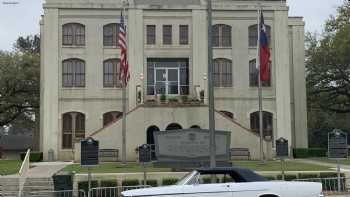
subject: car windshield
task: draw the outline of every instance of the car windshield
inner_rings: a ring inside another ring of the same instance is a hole
[[[199,171],[198,173],[198,171],[194,171],[192,172],[191,172],[187,174],[176,183],[176,185],[188,185],[193,184],[198,182]]]

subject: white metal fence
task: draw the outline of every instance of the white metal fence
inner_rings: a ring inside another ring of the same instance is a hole
[[[129,190],[136,189],[147,188],[151,186],[145,185],[139,185],[137,186],[130,186],[104,187],[92,188],[88,193],[88,197],[120,197],[121,192]]]
[[[333,178],[318,178],[302,179],[298,179],[293,181],[312,182],[317,182],[322,183],[323,191],[327,196],[332,195],[345,195],[350,196],[350,178],[342,177],[339,178],[337,177]]]

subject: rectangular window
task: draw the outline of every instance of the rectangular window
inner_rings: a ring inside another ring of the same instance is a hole
[[[180,37],[179,41],[180,43],[178,44],[183,45],[187,45],[188,43],[188,33],[189,35],[188,29],[188,25],[180,25],[179,28],[179,39]]]
[[[171,45],[172,43],[172,26],[170,25],[163,25],[163,45]]]
[[[154,25],[147,25],[146,29],[147,33],[146,31],[147,37],[147,45],[155,45],[156,43],[156,26]]]

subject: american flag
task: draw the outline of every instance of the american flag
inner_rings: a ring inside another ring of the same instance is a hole
[[[126,29],[124,23],[124,21],[123,12],[121,12],[120,26],[119,33],[119,41],[118,41],[121,51],[120,63],[120,67],[119,78],[122,83],[123,86],[126,87],[128,82],[130,78],[129,68],[127,58],[127,50],[126,33]]]

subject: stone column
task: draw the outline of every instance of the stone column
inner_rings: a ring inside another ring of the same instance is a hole
[[[198,86],[205,91],[205,98],[207,98],[207,80],[203,79],[207,77],[207,41],[207,22],[208,21],[204,20],[207,16],[206,10],[192,10],[192,41],[193,59],[192,63],[193,83],[193,87]]]
[[[47,160],[48,156],[48,152],[51,148],[53,150],[55,155],[55,159],[57,159],[58,150],[59,144],[60,133],[58,130],[60,122],[58,108],[58,102],[59,72],[59,66],[61,65],[58,57],[60,44],[59,41],[59,29],[60,31],[58,20],[58,9],[45,8],[44,15],[44,20],[43,33],[41,41],[42,50],[41,75],[41,122],[42,146],[42,150],[44,154],[44,160]]]
[[[292,91],[294,91],[294,109],[292,109],[294,112],[294,136],[295,141],[294,143],[295,147],[300,148],[304,148],[308,147],[307,121],[306,90],[305,67],[305,61],[304,44],[305,36],[304,27],[304,23],[301,18],[297,23],[293,23],[293,25],[291,28],[292,38],[292,63],[293,87]]]
[[[290,71],[289,52],[288,29],[288,9],[284,10],[276,10],[274,14],[274,45],[273,49],[274,55],[273,64],[276,68],[276,92],[277,132],[277,139],[281,137],[286,138],[289,142],[290,145],[292,141],[291,128],[291,113],[290,82]]]
[[[143,56],[144,48],[144,35],[143,14],[143,10],[139,9],[132,8],[128,10],[127,24],[128,46],[128,55],[130,75],[131,77],[128,86],[129,93],[128,94],[129,105],[129,109],[133,109],[136,105],[136,101],[137,95],[136,90],[136,86],[140,85],[145,88],[143,92],[146,92],[146,84],[142,85],[141,83],[146,81],[144,78],[143,82],[140,78],[140,74],[143,73],[143,76],[146,76],[146,70],[144,70],[144,54]]]

